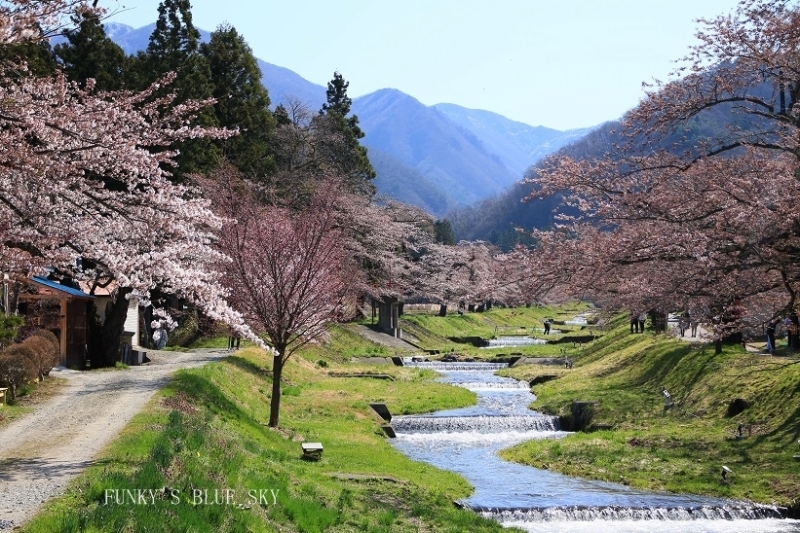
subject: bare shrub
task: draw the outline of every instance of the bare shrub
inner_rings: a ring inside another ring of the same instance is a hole
[[[0,383],[5,384],[9,388],[11,401],[16,398],[17,389],[29,381],[36,378],[37,374],[35,364],[35,354],[31,348],[22,344],[13,344],[0,353]]]
[[[32,362],[36,375],[39,380],[43,380],[49,373],[53,367],[53,345],[48,341],[42,337],[38,336],[31,336],[23,341],[22,345],[30,350],[32,355]]]
[[[61,360],[60,353],[60,345],[58,337],[55,334],[48,330],[40,329],[32,333],[31,337],[36,337],[46,340],[50,348],[48,351],[48,364],[50,365],[50,369],[53,367],[58,366]],[[49,373],[49,368],[47,372]]]

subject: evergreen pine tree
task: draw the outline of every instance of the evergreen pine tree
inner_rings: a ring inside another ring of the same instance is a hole
[[[261,72],[252,51],[243,38],[232,26],[224,24],[211,34],[210,42],[201,45],[201,51],[209,66],[212,95],[217,101],[214,107],[217,122],[219,126],[239,129],[239,135],[230,139],[218,142],[226,158],[248,177],[259,178],[274,170],[274,163],[270,153],[270,136],[276,121],[269,109],[270,99],[261,79]]]
[[[365,136],[359,125],[358,117],[354,115],[349,116],[352,101],[347,94],[349,84],[339,72],[334,72],[334,77],[328,84],[326,93],[327,101],[320,110],[321,126],[340,136],[342,141],[328,144],[327,156],[331,163],[348,176],[352,185],[361,192],[367,194],[374,194],[375,189],[370,180],[374,179],[376,174],[368,158],[366,147],[362,146],[358,141]],[[331,138],[338,137],[334,134]]]
[[[169,72],[176,72],[178,77],[172,85],[164,88],[163,94],[175,92],[176,96],[175,104],[179,104],[188,100],[204,100],[212,97],[211,74],[207,59],[200,52],[200,33],[192,24],[191,4],[189,0],[161,0],[158,9],[158,18],[145,52],[140,52],[134,60],[132,69],[135,80],[135,87],[143,89]],[[174,147],[179,150],[177,180],[181,180],[184,174],[196,172],[203,172],[216,166],[221,158],[220,150],[215,143],[207,139],[198,139],[183,142]],[[195,120],[196,124],[209,127],[218,126],[214,109],[208,107],[203,109]]]
[[[4,75],[13,77],[17,75],[31,75],[40,77],[52,75],[55,71],[56,64],[54,55],[51,47],[47,39],[43,39],[9,45],[5,44],[0,45],[0,61],[15,63],[25,63],[27,67],[27,72],[22,70],[15,72],[5,71]]]
[[[434,221],[434,227],[435,241],[442,244],[451,245],[455,245],[455,235],[450,221],[446,219]]]
[[[276,126],[287,126],[292,124],[292,121],[286,108],[283,104],[279,104],[274,111],[274,115],[276,122]]]
[[[127,58],[122,48],[108,38],[98,16],[94,14],[73,15],[72,21],[76,25],[75,29],[65,32],[66,43],[56,45],[54,49],[56,59],[69,80],[83,84],[89,78],[96,80],[96,89],[101,91],[120,90],[125,87],[124,77]]]

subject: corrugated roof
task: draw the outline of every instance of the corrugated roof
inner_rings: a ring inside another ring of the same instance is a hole
[[[37,283],[57,291],[62,292],[73,297],[88,299],[93,299],[96,297],[80,290],[60,284],[60,283],[37,276],[33,276],[32,280]]]

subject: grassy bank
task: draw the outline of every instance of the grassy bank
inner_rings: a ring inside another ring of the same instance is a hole
[[[577,302],[558,307],[544,306],[536,306],[512,309],[496,308],[480,313],[453,314],[443,317],[428,313],[412,313],[401,316],[401,325],[404,332],[413,335],[419,342],[421,348],[428,350],[437,350],[441,353],[452,352],[475,358],[490,359],[499,356],[509,356],[512,352],[519,355],[529,355],[546,356],[558,355],[573,348],[571,343],[554,344],[559,340],[572,335],[585,335],[593,333],[597,328],[560,324],[591,308],[588,304]],[[490,339],[508,334],[517,335],[527,335],[539,338],[546,338],[553,344],[515,347],[479,348],[472,345],[468,340],[477,337],[484,339]],[[542,331],[544,319],[551,319],[557,322],[552,328],[561,332],[545,336]]]
[[[573,370],[557,372],[559,378],[533,387],[537,398],[531,408],[568,417],[572,401],[596,401],[592,424],[614,429],[575,434],[559,441],[538,441],[521,444],[501,454],[507,459],[576,476],[627,483],[641,488],[723,496],[794,507],[796,514],[800,491],[800,463],[792,458],[800,452],[800,358],[796,356],[774,357],[748,353],[739,345],[725,346],[723,353],[716,356],[712,345],[691,345],[665,335],[631,334],[624,316],[615,321],[602,339],[589,344],[573,356],[575,363]],[[507,375],[528,380],[553,371],[538,365],[503,370]],[[750,406],[737,415],[729,411],[730,404],[738,398]],[[661,392],[662,385],[670,392],[676,406],[667,410]],[[723,483],[721,472],[723,464],[734,471]],[[738,438],[741,423],[743,438]]]
[[[45,510],[22,529],[26,532],[133,531],[139,532],[346,531],[400,532],[405,531],[501,531],[497,524],[453,507],[453,500],[467,496],[472,490],[460,476],[409,460],[390,445],[368,403],[384,402],[396,413],[454,408],[475,402],[472,392],[429,381],[433,374],[415,369],[387,366],[379,371],[392,374],[394,380],[329,377],[329,370],[359,370],[352,365],[342,366],[327,354],[334,353],[338,342],[351,345],[362,341],[339,334],[333,343],[294,359],[287,368],[280,431],[266,427],[270,389],[267,363],[262,353],[251,348],[201,369],[180,371],[172,383],[157,396],[92,467],[62,497],[48,503]],[[325,445],[321,461],[301,460],[300,441],[318,441]]]

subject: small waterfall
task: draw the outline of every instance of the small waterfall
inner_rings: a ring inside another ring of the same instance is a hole
[[[530,385],[524,381],[514,381],[512,382],[452,382],[451,384],[465,388],[469,390],[476,391],[505,390],[512,391],[530,391]]]
[[[564,322],[564,324],[569,325],[588,325],[588,320],[592,315],[592,313],[584,313]]]
[[[508,367],[508,363],[461,362],[442,362],[420,361],[414,361],[410,358],[403,358],[403,366],[421,368],[425,368],[443,372],[473,371],[478,372],[484,372],[497,370]]]
[[[637,508],[618,506],[607,506],[601,507],[585,506],[511,509],[476,507],[469,507],[484,516],[504,523],[513,522],[533,523],[546,522],[623,521],[683,521],[706,520],[749,520],[782,519],[784,514],[776,507],[738,503],[728,505],[688,507],[649,507]]]
[[[397,417],[392,420],[392,425],[397,433],[425,433],[448,432],[492,432],[515,431],[559,431],[560,429],[558,417],[541,415],[537,416],[519,416],[515,415],[507,416],[488,416],[478,415],[476,416],[407,416]]]
[[[547,344],[547,340],[523,336],[509,336],[505,337],[498,337],[494,339],[490,339],[487,341],[488,345],[483,348],[511,347],[521,346],[542,345]]]

